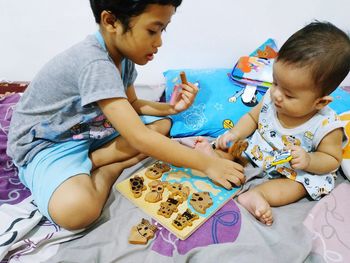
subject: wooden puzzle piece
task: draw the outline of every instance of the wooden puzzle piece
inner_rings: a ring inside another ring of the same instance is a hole
[[[199,216],[191,211],[192,210],[188,209],[183,213],[179,213],[175,219],[173,220],[172,225],[176,228],[180,230],[184,229],[187,226],[192,226],[192,221],[193,221],[199,218]]]
[[[157,161],[150,167],[146,170],[145,174],[148,178],[153,180],[158,179],[163,175],[163,173],[170,171],[171,167],[167,164],[163,163],[159,161]]]
[[[183,199],[181,200],[186,200],[188,197],[190,192],[190,188],[188,186],[184,186],[183,184],[175,182],[173,183],[169,183],[169,181],[166,185],[166,188],[171,192],[170,197],[180,196],[179,197]]]
[[[213,204],[213,202],[209,192],[196,192],[198,193],[193,193],[191,198],[190,203],[195,210],[196,211],[202,214],[204,214],[206,213],[206,209],[212,206]]]
[[[155,203],[161,200],[162,200],[162,195],[164,191],[164,184],[166,184],[159,180],[153,180],[155,181],[151,181],[148,185],[150,190],[151,191],[147,193],[145,197],[145,201],[152,203]]]
[[[134,198],[138,198],[143,194],[141,193],[147,189],[148,188],[144,185],[144,181],[143,177],[141,177],[137,175],[135,175],[135,176],[129,179],[131,192],[133,193],[134,197]]]
[[[248,163],[249,162],[247,158],[245,158],[243,152],[247,149],[248,145],[248,142],[245,140],[237,140],[228,150],[228,152],[232,155],[233,159],[232,160],[240,164],[245,167]]]
[[[183,201],[183,199],[181,198],[176,199],[176,197],[167,197],[169,198],[165,201],[167,202],[162,202],[161,201],[159,211],[158,209],[157,214],[165,217],[166,218],[170,218],[170,217],[173,213],[178,211],[178,207]]]
[[[156,226],[151,224],[147,219],[142,218],[142,222],[137,225],[132,227],[128,240],[130,244],[147,244],[148,240],[154,237],[156,231],[158,230]]]

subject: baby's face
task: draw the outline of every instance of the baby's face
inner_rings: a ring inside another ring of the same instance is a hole
[[[303,123],[312,117],[317,111],[316,107],[317,99],[320,97],[315,86],[310,70],[306,67],[302,68],[298,68],[293,65],[289,65],[282,62],[275,62],[273,69],[273,84],[270,90],[271,98],[276,109],[279,120],[287,126],[297,126]]]

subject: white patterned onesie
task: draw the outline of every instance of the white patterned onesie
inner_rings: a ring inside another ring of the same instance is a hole
[[[314,200],[318,200],[324,195],[329,193],[334,187],[335,175],[331,174],[317,175],[311,174],[301,170],[293,170],[288,162],[272,166],[266,166],[272,159],[276,153],[276,149],[280,151],[290,144],[301,145],[306,152],[314,152],[318,146],[323,137],[333,130],[339,128],[344,127],[345,123],[341,121],[335,112],[328,106],[324,108],[316,114],[309,120],[305,123],[295,128],[289,129],[283,128],[277,117],[275,107],[271,101],[269,90],[264,97],[263,105],[260,112],[258,124],[258,128],[250,138],[248,138],[249,145],[245,153],[257,167],[263,167],[266,174],[269,178],[276,178],[284,176],[303,184],[308,193]]]

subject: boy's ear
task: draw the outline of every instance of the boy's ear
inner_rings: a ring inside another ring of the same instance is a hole
[[[316,109],[319,110],[320,110],[326,106],[333,101],[333,98],[331,96],[327,95],[322,97],[321,97],[316,100]]]
[[[104,28],[109,31],[112,30],[114,31],[116,26],[116,20],[115,16],[111,13],[105,10],[101,12],[101,20],[100,25]]]

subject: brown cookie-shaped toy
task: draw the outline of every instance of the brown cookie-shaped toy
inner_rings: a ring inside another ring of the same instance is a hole
[[[142,192],[146,190],[147,188],[144,184],[144,178],[137,175],[129,179],[130,184],[130,188],[135,198],[139,198],[142,194]]]
[[[233,159],[232,159],[233,161],[238,163],[245,167],[248,163],[249,162],[247,158],[245,158],[243,152],[247,149],[248,145],[248,142],[245,140],[238,140],[228,149],[228,153],[229,153],[232,155]]]
[[[153,180],[158,179],[162,176],[164,172],[170,171],[171,167],[167,164],[163,163],[159,161],[157,161],[150,167],[146,170],[145,174],[148,178]]]
[[[171,197],[178,196],[184,200],[186,200],[188,197],[190,192],[190,188],[188,186],[184,186],[184,185],[180,183],[175,182],[173,183],[167,183],[166,187],[170,192],[171,193],[170,195]]]
[[[147,193],[145,197],[145,201],[152,203],[155,203],[161,200],[162,200],[162,195],[164,191],[164,184],[162,181],[158,180],[153,180],[155,181],[151,181],[148,185],[150,189],[150,192]]]
[[[192,213],[190,209],[187,209],[184,213],[180,214],[180,212],[174,220],[173,219],[172,225],[176,228],[180,230],[184,229],[187,226],[192,226],[192,221],[193,221],[199,218],[198,214]]]
[[[137,225],[132,227],[130,235],[128,240],[130,244],[147,244],[148,240],[154,237],[156,231],[158,230],[156,226],[151,224],[149,221],[143,218],[141,222]]]
[[[157,214],[164,216],[165,218],[169,218],[173,213],[178,211],[178,206],[183,202],[182,198],[177,199],[175,198],[170,197],[165,201],[167,202],[162,202],[161,201],[159,211],[158,209]]]
[[[191,198],[190,203],[194,209],[198,212],[202,214],[204,214],[206,213],[206,209],[213,205],[213,202],[209,192],[196,192],[198,193],[193,193]]]

